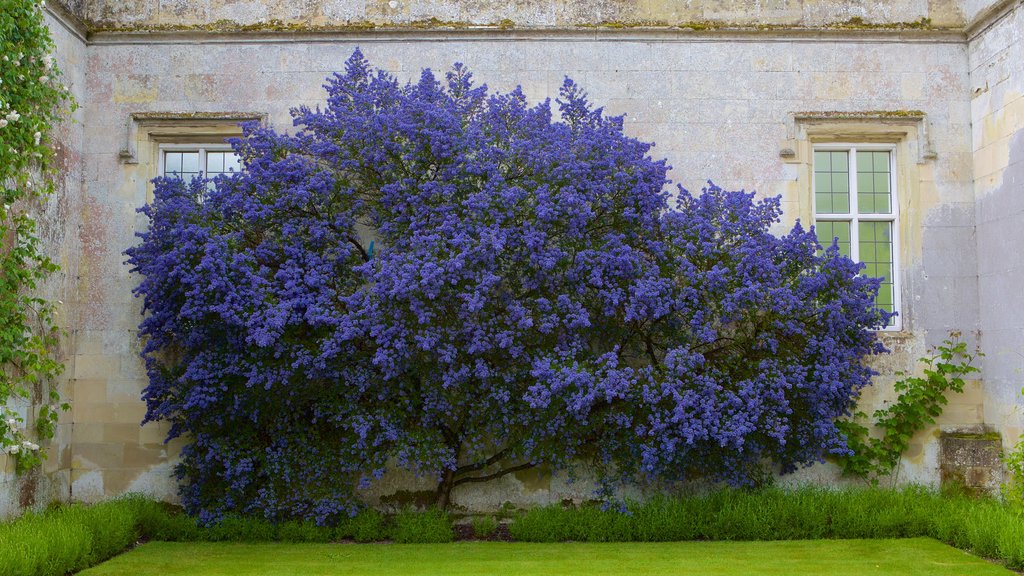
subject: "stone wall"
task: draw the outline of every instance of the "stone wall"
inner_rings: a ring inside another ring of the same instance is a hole
[[[1024,385],[1024,262],[1019,255],[1024,242],[1024,66],[1024,5],[1019,1],[1001,3],[1004,9],[979,29],[969,44],[972,143],[978,227],[977,233],[981,339],[986,353],[983,376],[986,384],[985,420],[1003,434],[1004,449],[1012,447],[1024,431],[1024,416],[1021,412],[1021,390]]]
[[[940,479],[940,434],[991,426],[1011,445],[1022,432],[1020,392],[1024,361],[1024,268],[1014,256],[1024,240],[1024,136],[1024,76],[1020,68],[1024,11],[1019,0],[918,0],[894,3],[855,0],[699,1],[504,2],[439,0],[306,0],[289,3],[254,0],[59,0],[51,22],[67,82],[82,105],[76,123],[60,128],[65,182],[46,211],[41,230],[63,270],[45,290],[65,303],[60,317],[69,334],[64,350],[73,412],[64,419],[43,474],[17,481],[0,455],[0,516],[15,510],[32,483],[37,499],[95,500],[133,490],[173,500],[175,488],[171,473],[179,445],[164,445],[166,425],[139,425],[146,409],[139,398],[146,381],[137,338],[140,304],[130,292],[138,280],[129,273],[122,254],[147,222],[135,210],[150,199],[159,141],[218,141],[242,118],[264,118],[279,129],[290,128],[289,107],[323,103],[322,83],[359,46],[373,64],[411,81],[424,66],[443,73],[456,60],[467,64],[481,81],[502,92],[520,83],[531,101],[553,98],[567,74],[612,114],[625,113],[627,133],[658,144],[652,154],[670,159],[674,181],[697,190],[710,178],[723,187],[754,189],[762,196],[782,194],[785,216],[777,231],[810,218],[810,144],[817,138],[876,138],[897,143],[903,330],[882,334],[892,353],[874,362],[881,374],[862,400],[866,412],[893,399],[895,372],[915,370],[917,358],[955,329],[985,348],[983,380],[970,380],[964,394],[952,397],[938,425],[917,435],[905,459],[899,479],[934,484]],[[540,503],[587,496],[587,487],[530,471],[455,493],[457,503],[481,509],[504,502]],[[369,496],[394,504],[427,487],[393,474]],[[792,479],[837,483],[835,467],[825,465],[802,471]]]
[[[756,189],[761,195],[783,195],[787,224],[809,216],[809,140],[797,112],[868,112],[871,124],[907,134],[898,162],[908,189],[903,224],[904,331],[884,336],[895,352],[878,363],[883,375],[865,402],[875,405],[890,398],[894,371],[915,369],[915,360],[953,328],[972,334],[978,323],[978,312],[967,52],[963,41],[940,32],[911,39],[898,34],[863,37],[854,32],[828,38],[792,37],[783,32],[705,35],[626,31],[611,39],[567,32],[548,35],[424,31],[416,34],[378,32],[325,34],[315,38],[201,33],[180,35],[96,34],[89,48],[87,66],[85,179],[79,241],[82,248],[79,292],[75,305],[80,312],[74,372],[76,392],[72,497],[89,500],[137,489],[168,497],[174,490],[168,474],[175,450],[160,443],[166,430],[159,426],[137,427],[145,409],[138,398],[145,381],[136,338],[139,304],[130,294],[135,281],[124,264],[123,250],[135,242],[134,233],[146,223],[134,211],[150,197],[155,155],[150,136],[177,123],[204,132],[219,115],[265,114],[278,129],[290,126],[288,107],[323,102],[322,82],[359,46],[373,63],[405,79],[415,79],[423,66],[442,71],[458,60],[468,65],[480,80],[501,91],[520,83],[531,101],[554,97],[565,75],[572,76],[612,113],[626,113],[626,129],[632,135],[658,143],[653,154],[670,159],[673,180],[697,190],[708,178],[728,188]],[[587,493],[585,487],[553,479],[522,476],[455,494],[459,502],[480,507],[505,501],[544,502]],[[916,440],[901,478],[933,483],[938,481],[938,443],[933,429]],[[984,400],[980,382],[971,382],[967,394],[954,398],[942,420],[945,425],[981,424]],[[819,466],[805,474],[832,483],[835,470]],[[411,487],[396,481],[380,493]],[[780,157],[785,148],[796,148],[795,156]]]
[[[83,114],[79,111],[67,122],[55,128],[53,135],[56,152],[55,165],[61,173],[54,193],[41,209],[38,219],[38,232],[51,259],[62,267],[60,272],[53,274],[40,290],[42,296],[59,303],[55,308],[57,325],[66,332],[57,353],[66,365],[65,372],[58,383],[62,396],[70,400],[74,394],[72,382],[74,367],[76,310],[67,304],[73,301],[77,285],[79,255],[77,229],[81,198],[80,189],[83,170],[82,155],[84,132]],[[15,476],[13,459],[0,452],[0,518],[15,514],[19,509],[56,500],[66,500],[70,494],[71,444],[72,414],[66,413],[60,418],[54,439],[45,446],[49,456],[41,469],[27,475]],[[51,15],[47,21],[56,45],[55,59],[63,74],[61,80],[79,103],[85,100],[85,70],[86,48],[84,35],[61,18]],[[25,405],[23,410],[29,427],[34,426],[33,414],[37,406]]]
[[[1005,0],[962,0],[961,7],[965,23],[969,24],[974,22],[983,17],[987,13],[994,10],[1007,3]]]

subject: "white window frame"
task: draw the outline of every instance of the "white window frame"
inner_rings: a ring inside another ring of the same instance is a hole
[[[897,314],[892,320],[892,324],[879,330],[887,332],[898,332],[903,330],[903,316],[900,256],[900,207],[897,184],[897,167],[899,161],[896,144],[884,144],[841,142],[816,144],[812,145],[811,164],[811,212],[813,221],[845,221],[850,223],[850,256],[855,262],[859,262],[859,221],[891,222],[892,227],[891,238],[893,301],[893,309]],[[826,213],[818,214],[816,204],[817,197],[814,158],[814,152],[825,152],[848,151],[848,168],[850,203],[850,212],[844,214]],[[856,155],[857,151],[889,151],[889,164],[890,214],[860,214],[857,194],[857,186]],[[828,240],[829,246],[834,238]]]
[[[199,152],[199,166],[203,169],[199,171],[206,177],[207,155],[208,152],[218,152],[233,151],[232,147],[228,144],[202,143],[177,143],[173,144],[158,144],[158,167],[157,174],[161,177],[165,177],[165,160],[166,152]]]

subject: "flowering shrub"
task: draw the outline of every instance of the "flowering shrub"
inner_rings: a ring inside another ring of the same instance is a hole
[[[619,481],[713,478],[741,485],[756,482],[769,461],[787,471],[846,448],[832,420],[849,412],[852,397],[872,376],[861,360],[882,350],[866,327],[885,325],[886,315],[872,305],[879,281],[858,276],[858,266],[799,227],[780,239],[767,232],[780,215],[779,201],[710,187],[697,197],[682,189],[670,208],[665,163],[648,157],[650,146],[623,135],[622,118],[606,117],[570,80],[564,83],[555,120],[548,102],[529,107],[521,91],[490,95],[458,64],[441,83],[427,70],[410,86],[371,68],[358,51],[341,74],[328,79],[325,109],[294,109],[294,136],[249,123],[234,146],[246,165],[242,173],[207,182],[158,179],[154,203],[142,209],[152,224],[127,256],[143,279],[137,290],[148,313],[141,325],[149,376],[147,421],[171,421],[170,437],[188,435],[179,470],[184,506],[207,522],[229,513],[330,520],[355,508],[355,492],[395,465],[437,480],[436,502],[445,506],[454,488],[541,465],[558,468],[580,461],[590,463],[608,487]]]
[[[44,22],[43,4],[25,0],[1,0],[0,5],[0,240],[0,408],[0,451],[14,457],[19,472],[39,464],[45,452],[29,438],[52,439],[60,408],[66,409],[52,383],[64,368],[52,355],[59,333],[54,321],[52,304],[39,296],[36,290],[40,282],[58,268],[42,250],[32,214],[38,208],[37,203],[53,192],[52,151],[49,140],[50,130],[73,104],[66,88],[57,82],[60,74],[51,55],[53,45]],[[31,405],[45,399],[37,409]]]

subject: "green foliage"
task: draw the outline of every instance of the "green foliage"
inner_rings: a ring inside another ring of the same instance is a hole
[[[438,543],[451,542],[454,538],[454,533],[450,517],[443,511],[436,509],[431,509],[421,512],[406,510],[401,512],[395,516],[392,536],[394,541],[398,543]]]
[[[155,504],[139,499],[127,498],[90,506],[74,505],[63,507],[45,514],[28,514],[9,524],[0,524],[0,566],[5,576],[58,576],[77,571],[110,558],[134,544],[140,535],[139,518],[142,510]]]
[[[371,542],[385,540],[390,536],[386,527],[384,514],[372,509],[366,509],[361,511],[355,516],[342,523],[337,530],[337,538],[342,539],[351,539],[357,542]]]
[[[959,332],[954,332],[928,356],[919,359],[924,365],[923,376],[911,376],[899,373],[903,378],[895,383],[894,388],[899,395],[892,405],[875,411],[873,427],[881,432],[881,437],[871,436],[869,428],[859,422],[867,419],[863,412],[856,413],[854,419],[837,421],[837,425],[846,437],[851,454],[834,458],[845,475],[860,477],[876,485],[880,477],[891,476],[896,469],[913,436],[935,421],[947,403],[946,392],[961,393],[965,384],[964,376],[980,371],[972,363],[981,353],[968,354],[966,342],[961,341]]]
[[[1009,475],[1007,481],[1001,487],[1002,496],[1004,501],[1014,506],[1024,508],[1024,440],[1021,440],[1012,451],[1004,455],[1004,461]]]
[[[931,537],[982,556],[999,559],[1015,570],[1024,567],[1024,516],[1018,508],[1006,506],[996,500],[949,497],[916,486],[899,491],[874,487],[842,490],[830,490],[810,487],[797,489],[725,490],[689,497],[657,497],[642,503],[629,502],[625,513],[588,506],[576,507],[549,506],[526,511],[509,527],[513,540],[533,542],[569,542],[732,540],[876,539]]]
[[[934,516],[931,536],[957,547],[985,557],[1002,560],[1009,567],[1018,571],[1024,568],[1024,519],[1019,508],[1007,506],[993,499],[978,500],[962,498],[946,499],[940,513]]]
[[[930,535],[933,519],[940,515],[944,500],[940,495],[917,488],[895,491],[874,488],[855,490],[834,491],[818,488],[791,490],[769,488],[758,490],[722,490],[699,496],[674,498],[660,497],[641,503],[628,503],[626,513],[604,511],[595,507],[565,508],[556,506],[534,509],[523,514],[510,528],[513,539],[539,542],[580,541],[773,540],[851,538],[898,538]]]
[[[523,512],[509,527],[514,540],[530,542],[655,542],[697,540],[744,540],[875,539],[931,537],[981,556],[998,559],[1017,570],[1024,568],[1024,515],[1019,507],[1007,506],[997,500],[947,496],[917,487],[897,491],[873,487],[835,491],[811,487],[795,489],[724,490],[687,497],[657,497],[642,503],[630,502],[621,510],[588,505],[577,507],[549,506]],[[212,527],[202,527],[176,507],[139,498],[130,497],[91,506],[73,505],[60,507],[41,514],[28,514],[10,524],[0,524],[0,574],[16,576],[64,575],[94,565],[130,547],[141,537],[153,540],[251,542],[324,542],[337,538],[366,542],[392,539],[396,542],[423,543],[448,542],[454,538],[450,518],[439,510],[400,512],[389,527],[388,518],[376,511],[364,511],[335,529],[297,522],[274,525],[262,519],[232,517]],[[496,528],[496,521],[489,516],[476,531],[478,537]]]
[[[476,538],[483,539],[490,538],[496,531],[499,525],[498,520],[492,516],[481,516],[472,518],[471,523],[473,533]]]
[[[255,542],[265,542],[277,540],[277,531],[275,525],[262,518],[245,518],[232,516],[225,518],[219,522],[197,533],[199,538],[208,541]]]
[[[636,540],[636,532],[633,528],[634,520],[630,515],[605,511],[598,507],[589,505],[576,508],[565,508],[558,506],[543,507],[527,511],[510,525],[510,534],[514,540],[537,542],[574,541],[587,542],[631,541]]]
[[[283,542],[319,543],[330,542],[334,536],[335,530],[328,527],[318,526],[314,523],[307,521],[290,521],[278,526],[277,539]]]
[[[196,541],[203,540],[204,529],[200,527],[194,519],[182,513],[180,509],[160,503],[151,503],[151,505],[140,508],[139,521],[141,532],[151,539],[165,541]]]
[[[32,419],[11,408],[10,401],[17,398],[32,405],[43,399],[47,400],[34,416],[36,438],[43,440],[52,438],[59,412],[68,408],[61,400],[52,382],[64,369],[52,354],[60,333],[54,320],[52,304],[34,294],[41,281],[58,268],[43,251],[31,213],[39,202],[51,194],[54,188],[53,151],[50,146],[50,131],[74,104],[66,88],[57,82],[61,72],[53,65],[53,44],[44,22],[42,4],[31,0],[0,0],[0,177],[0,449],[15,457],[17,471],[24,471],[38,465],[45,454],[41,447],[28,439],[33,433],[25,427]]]

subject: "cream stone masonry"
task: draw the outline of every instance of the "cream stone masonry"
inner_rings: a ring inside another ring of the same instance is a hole
[[[860,27],[894,25],[945,28],[962,27],[965,23],[963,7],[955,0],[850,1],[836,0],[771,0],[755,3],[745,0],[710,0],[683,2],[671,0],[558,0],[547,2],[531,0],[298,0],[291,2],[271,2],[263,0],[101,0],[89,2],[65,0],[74,12],[94,27],[126,29],[216,25],[265,26],[275,22],[279,26],[391,26],[446,27],[486,26],[545,28],[575,26],[680,26],[701,28],[707,26],[778,26],[815,27],[845,23]]]
[[[682,38],[652,42],[642,40],[461,38],[396,41],[367,34],[358,38],[319,42],[262,42],[227,36],[214,43],[192,39],[151,44],[102,42],[90,46],[88,112],[92,145],[86,163],[107,161],[121,150],[120,134],[129,116],[163,111],[206,113],[243,109],[268,114],[269,123],[282,128],[289,126],[288,107],[323,102],[322,79],[339,68],[358,44],[370,60],[395,72],[402,79],[414,79],[423,66],[442,71],[456,61],[467,63],[480,81],[504,91],[521,82],[530,100],[552,99],[566,74],[576,79],[613,113],[625,113],[628,133],[657,143],[656,154],[671,159],[673,179],[696,190],[709,178],[729,188],[751,187],[763,195],[783,194],[788,219],[807,195],[806,178],[779,158],[779,148],[788,138],[794,110],[922,110],[930,123],[932,141],[938,160],[913,161],[915,185],[923,193],[906,198],[912,211],[905,220],[916,225],[906,247],[917,252],[906,257],[907,330],[895,336],[910,352],[885,359],[885,373],[914,369],[914,359],[924,353],[928,334],[940,337],[951,328],[975,328],[978,307],[957,308],[947,301],[977,302],[973,244],[954,254],[929,256],[924,237],[974,232],[970,172],[957,166],[957,159],[969,158],[967,81],[965,45],[951,42],[817,41],[771,38],[754,42],[705,41]],[[95,306],[95,314],[83,316],[83,329],[131,339],[139,319],[129,291],[135,282],[125,274],[121,252],[135,242],[134,232],[141,223],[129,214],[140,204],[154,172],[136,164],[98,171],[99,180],[86,182],[87,205],[104,206],[104,251],[88,255],[90,275],[83,275],[83,293]],[[107,484],[107,468],[127,469],[120,451],[100,451],[93,458],[76,460],[76,475],[88,473],[89,490],[98,490],[100,476],[106,495],[118,492]],[[521,480],[509,478],[493,496],[533,502],[535,497]],[[925,482],[937,478],[938,461],[918,458],[904,476]],[[901,86],[906,75],[920,73],[922,63],[927,71],[918,98],[904,99]],[[957,424],[980,423],[978,397],[967,396],[975,405],[951,413]],[[128,423],[120,414],[83,414],[89,423]],[[501,503],[477,489],[467,507]],[[199,93],[191,89],[190,78],[198,77],[213,89]],[[143,88],[126,98],[124,77]],[[112,371],[122,380],[130,359],[124,358]],[[558,493],[558,497],[583,497],[587,487],[577,486],[575,494]],[[905,145],[918,146],[916,128]],[[122,401],[108,400],[120,411],[129,407]],[[165,462],[154,452],[154,464]]]
[[[985,421],[1001,431],[1005,450],[1011,448],[1024,432],[1021,391],[1024,374],[1024,260],[1019,256],[1024,240],[1024,2],[997,3],[998,10],[970,39],[969,52],[974,190],[976,195],[977,233],[981,341],[987,354],[984,360],[984,375],[986,387]]]
[[[1024,121],[1021,35],[1024,25],[1020,1],[916,0],[898,3],[854,0],[778,0],[755,3],[728,0],[556,2],[309,0],[286,3],[263,0],[64,0],[53,12],[76,26],[54,25],[62,53],[73,62],[82,114],[70,137],[80,155],[69,160],[65,237],[53,237],[54,250],[66,256],[68,355],[75,405],[62,436],[62,457],[49,464],[65,499],[95,500],[132,490],[174,500],[176,487],[170,473],[179,444],[164,445],[165,425],[138,426],[146,410],[139,396],[146,383],[137,334],[140,304],[130,293],[139,280],[128,272],[123,253],[148,223],[135,211],[150,198],[160,142],[214,143],[237,132],[233,121],[256,117],[281,130],[291,128],[290,106],[322,104],[324,78],[339,69],[355,48],[402,80],[413,80],[425,66],[441,72],[463,61],[480,81],[502,92],[521,84],[531,102],[555,97],[565,76],[571,76],[612,114],[624,114],[627,133],[657,144],[652,154],[670,159],[672,180],[697,191],[707,182],[783,197],[784,219],[777,231],[810,219],[811,146],[825,142],[881,142],[893,145],[900,204],[899,246],[902,329],[881,335],[893,352],[874,361],[880,375],[861,403],[867,412],[892,400],[896,372],[916,370],[916,360],[954,329],[985,349],[984,373],[951,401],[938,424],[916,436],[898,478],[935,485],[941,476],[940,432],[994,427],[1009,447],[1021,433],[1020,390],[1024,376],[1024,267],[1017,255],[1024,240],[1024,143],[1019,131]],[[453,498],[468,509],[484,509],[508,501],[523,504],[589,497],[587,485],[522,473],[485,486],[462,487]],[[395,474],[369,494],[376,502],[394,502],[396,492],[416,487],[414,480]],[[792,479],[840,483],[834,465],[818,465]],[[0,494],[14,508],[17,492],[9,480]]]

